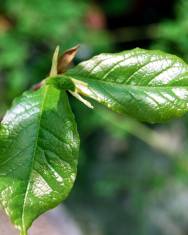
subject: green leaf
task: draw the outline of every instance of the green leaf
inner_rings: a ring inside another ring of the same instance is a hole
[[[1,125],[0,134],[0,201],[6,212],[10,217],[12,222],[21,230],[21,234],[27,234],[27,230],[31,225],[34,219],[47,210],[56,206],[68,195],[73,185],[76,176],[79,145],[79,140],[75,120],[69,105],[67,96],[65,91],[60,91],[54,87],[47,85],[35,92],[30,92],[24,93],[21,97],[16,99],[12,107],[7,113],[4,118]]]
[[[182,115],[188,111],[188,65],[182,60],[176,56],[164,53],[160,51],[151,51],[137,48],[136,49],[115,54],[102,54],[80,64],[66,73],[66,75],[72,77],[78,93],[92,98],[105,105],[109,108],[120,113],[124,113],[140,120],[153,123],[156,122],[162,122]]]

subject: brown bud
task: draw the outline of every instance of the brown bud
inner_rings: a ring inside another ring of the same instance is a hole
[[[59,56],[58,60],[58,64],[57,71],[58,69],[58,74],[62,74],[66,71],[73,60],[78,51],[79,47],[79,45],[78,45],[74,47],[65,51],[63,55]]]

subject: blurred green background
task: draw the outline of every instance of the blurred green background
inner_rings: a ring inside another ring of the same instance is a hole
[[[175,120],[162,125],[147,125],[136,121],[128,117],[123,118],[94,103],[95,110],[91,110],[70,96],[70,101],[78,123],[78,128],[81,139],[81,146],[78,176],[75,186],[70,196],[64,203],[85,234],[94,235],[188,235],[188,114],[179,120]],[[77,44],[81,45],[74,62],[75,64],[101,52],[116,52],[137,47],[159,49],[179,55],[188,63],[188,0],[102,0],[98,1],[80,0],[45,0],[41,1],[33,0],[0,0],[0,116],[2,117],[6,110],[10,106],[12,99],[45,77],[49,72],[53,50],[58,45],[64,50]]]

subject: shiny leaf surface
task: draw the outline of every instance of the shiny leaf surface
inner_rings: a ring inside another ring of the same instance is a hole
[[[54,207],[67,197],[73,185],[76,176],[79,142],[75,120],[69,105],[66,93],[48,85],[46,85],[36,92],[26,92],[21,97],[16,99],[12,107],[7,113],[2,121],[0,133],[0,201],[6,212],[10,217],[12,222],[21,230],[21,234],[26,234],[27,229],[38,216],[49,209]]]
[[[142,121],[153,122],[162,122],[182,115],[188,111],[188,65],[182,60],[176,56],[164,53],[160,51],[151,51],[137,48],[137,49],[114,54],[103,54],[96,56],[89,60],[81,63],[65,74],[73,78],[78,92],[83,95],[90,97],[105,105],[112,110],[129,115]],[[80,80],[86,83],[78,82]]]

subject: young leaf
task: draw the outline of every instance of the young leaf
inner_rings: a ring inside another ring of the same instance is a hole
[[[27,230],[30,226],[35,218],[49,209],[54,207],[67,197],[73,185],[76,176],[79,142],[75,120],[69,105],[65,91],[61,91],[49,85],[46,85],[35,92],[29,92],[25,93],[19,98],[15,100],[12,107],[5,116],[2,122],[0,129],[0,200],[6,212],[10,217],[12,222],[21,230],[21,234],[27,234]]]
[[[182,115],[188,111],[188,65],[182,60],[176,56],[164,53],[160,51],[151,51],[137,48],[137,49],[115,54],[102,54],[80,64],[66,73],[66,76],[72,77],[78,93],[92,98],[105,105],[109,108],[118,112],[127,114],[142,121],[152,122],[162,122]]]

